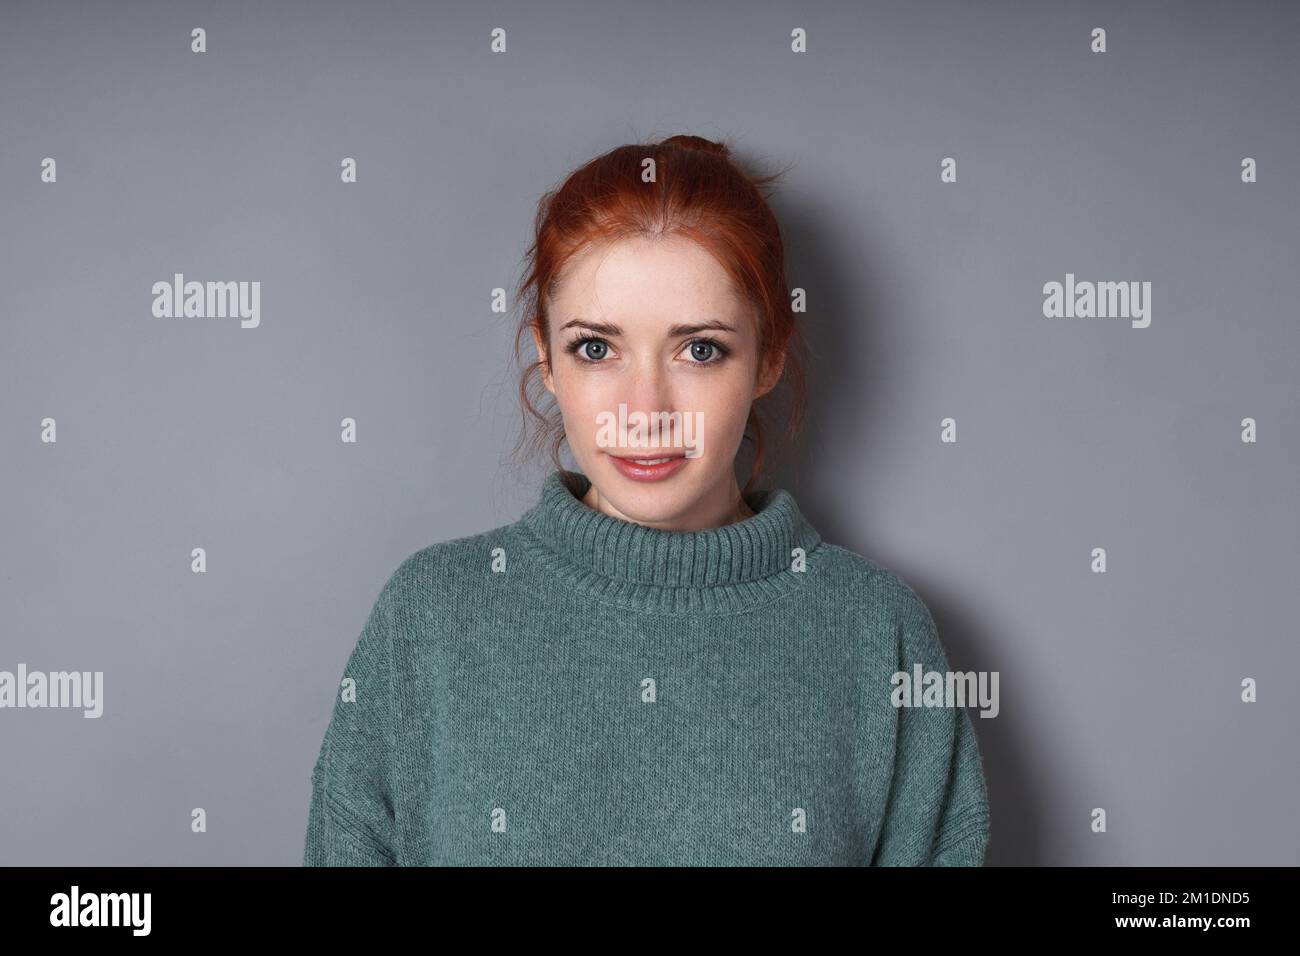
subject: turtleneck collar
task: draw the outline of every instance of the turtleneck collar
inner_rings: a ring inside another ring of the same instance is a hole
[[[685,610],[719,608],[740,609],[753,602],[776,597],[797,586],[803,574],[795,570],[794,548],[809,554],[822,542],[817,532],[801,514],[792,495],[785,490],[757,491],[745,497],[755,514],[736,523],[698,531],[665,531],[617,518],[591,508],[580,500],[590,487],[590,479],[578,472],[552,471],[544,481],[539,500],[519,521],[543,557],[568,584],[634,607]]]

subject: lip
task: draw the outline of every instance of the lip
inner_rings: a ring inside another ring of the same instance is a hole
[[[664,480],[683,468],[689,459],[680,454],[671,456],[663,455],[650,455],[640,456],[646,458],[666,457],[670,460],[657,465],[639,465],[630,457],[610,456],[616,469],[626,477],[633,480],[650,482]]]

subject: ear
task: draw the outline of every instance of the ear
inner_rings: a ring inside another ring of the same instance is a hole
[[[773,389],[779,380],[783,371],[786,357],[786,353],[782,350],[772,358],[760,372],[753,394],[753,400],[766,394]]]
[[[554,390],[551,371],[549,362],[547,345],[543,339],[537,324],[533,322],[530,327],[541,365],[540,370],[543,383],[549,392],[554,395]]]

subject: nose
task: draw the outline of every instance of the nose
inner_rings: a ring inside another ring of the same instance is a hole
[[[664,367],[663,362],[648,357],[631,371],[620,401],[626,403],[629,417],[638,411],[644,415],[651,430],[647,437],[646,449],[654,451],[668,450],[674,446],[670,419],[662,417],[675,411],[673,382],[670,370]],[[668,427],[669,431],[663,432],[664,427]]]
[[[627,404],[629,412],[638,411],[651,414],[673,410],[672,399],[672,386],[668,372],[661,362],[650,356],[635,367],[631,374],[624,400]]]

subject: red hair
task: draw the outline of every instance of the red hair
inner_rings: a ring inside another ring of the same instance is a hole
[[[544,354],[524,368],[519,384],[524,428],[515,451],[526,445],[534,452],[549,439],[552,462],[561,469],[560,450],[565,438],[558,407],[540,412],[530,392],[540,389],[539,397],[551,397],[537,374],[549,356],[549,302],[565,262],[586,246],[635,237],[681,235],[698,243],[720,263],[758,315],[759,369],[785,355],[782,380],[790,391],[791,404],[786,416],[789,439],[794,440],[806,405],[804,342],[791,305],[786,279],[781,231],[762,191],[782,174],[751,176],[737,166],[725,144],[690,135],[675,135],[654,144],[626,144],[603,154],[571,173],[561,186],[546,193],[537,204],[534,240],[526,255],[526,268],[515,298],[524,308],[514,341],[515,354],[534,328],[548,347]],[[771,391],[752,405],[743,437],[753,440],[756,456],[742,493],[747,493],[760,474],[764,459],[764,434],[757,405],[773,395]],[[642,180],[645,159],[654,159],[655,183]],[[529,437],[530,414],[539,428]]]

